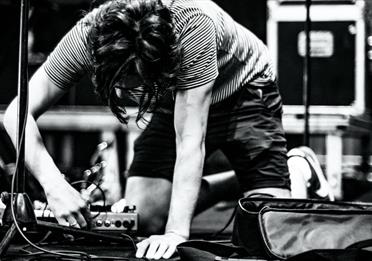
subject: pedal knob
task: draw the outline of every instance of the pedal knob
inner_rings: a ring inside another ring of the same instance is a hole
[[[135,222],[132,218],[130,221],[128,220],[123,221],[123,227],[127,228],[125,229],[130,229],[134,227],[135,223]]]
[[[121,228],[122,222],[120,220],[116,220],[118,221],[115,221],[115,226],[119,228],[120,226]]]
[[[123,223],[123,227],[125,228],[129,228],[130,227],[130,223],[129,220],[124,220]]]
[[[109,220],[105,220],[104,224],[106,227],[110,227],[111,225],[111,221]]]
[[[103,221],[101,220],[97,220],[96,222],[96,226],[99,227],[101,227],[103,225]]]

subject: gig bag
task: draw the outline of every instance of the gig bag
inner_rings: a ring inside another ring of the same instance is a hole
[[[372,238],[372,204],[365,203],[343,202],[334,202],[321,200],[301,199],[259,198],[244,198],[239,200],[234,224],[232,241],[234,245],[242,247],[247,251],[248,256],[267,259],[283,260],[298,254],[315,249],[343,249],[356,242]]]

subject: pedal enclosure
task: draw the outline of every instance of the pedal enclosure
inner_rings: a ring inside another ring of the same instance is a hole
[[[103,232],[107,231],[118,232],[126,232],[124,233],[132,232],[136,232],[138,228],[138,214],[135,212],[113,213],[114,212],[91,212],[92,219],[91,224],[91,230],[97,232],[101,231]],[[35,214],[38,220],[57,222],[53,214],[50,210],[35,210]]]

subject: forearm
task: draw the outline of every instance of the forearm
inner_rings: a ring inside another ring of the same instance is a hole
[[[56,177],[60,177],[60,172],[47,151],[43,143],[39,130],[37,126],[34,118],[29,114],[28,116],[25,139],[25,162],[27,167],[44,188],[49,187],[53,187],[50,185],[53,181],[57,181]],[[17,132],[16,115],[17,115],[16,100],[14,100],[10,105],[6,111],[4,118],[4,126],[14,145],[16,146],[17,142],[16,137]]]
[[[172,192],[170,207],[168,221],[166,227],[166,232],[174,232],[188,238],[189,236],[191,223],[198,198],[201,182],[204,158],[204,147],[197,147],[195,148],[182,148],[178,150],[174,173]]]

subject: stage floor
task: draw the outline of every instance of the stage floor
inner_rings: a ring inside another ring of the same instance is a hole
[[[213,234],[223,229],[231,217],[234,210],[235,202],[222,202],[195,217],[192,224],[191,235],[191,239],[202,240],[218,240],[229,241],[231,238],[233,222],[224,230],[224,232],[214,237]],[[79,251],[86,252],[92,255],[112,257],[116,257],[118,258],[109,260],[143,260],[145,259],[135,259],[133,248],[128,242],[128,245],[108,244],[93,242],[86,243],[84,240],[75,239],[75,241],[70,243],[66,242],[49,242],[41,244],[42,247],[50,250],[73,251]],[[13,243],[10,247],[5,256],[0,260],[4,261],[11,260],[17,261],[44,260],[71,260],[69,259],[58,259],[49,255],[37,255],[38,251],[25,244]],[[180,260],[178,256],[172,259],[172,261]],[[107,260],[109,259],[93,259],[96,260]],[[29,253],[35,253],[32,255]]]

